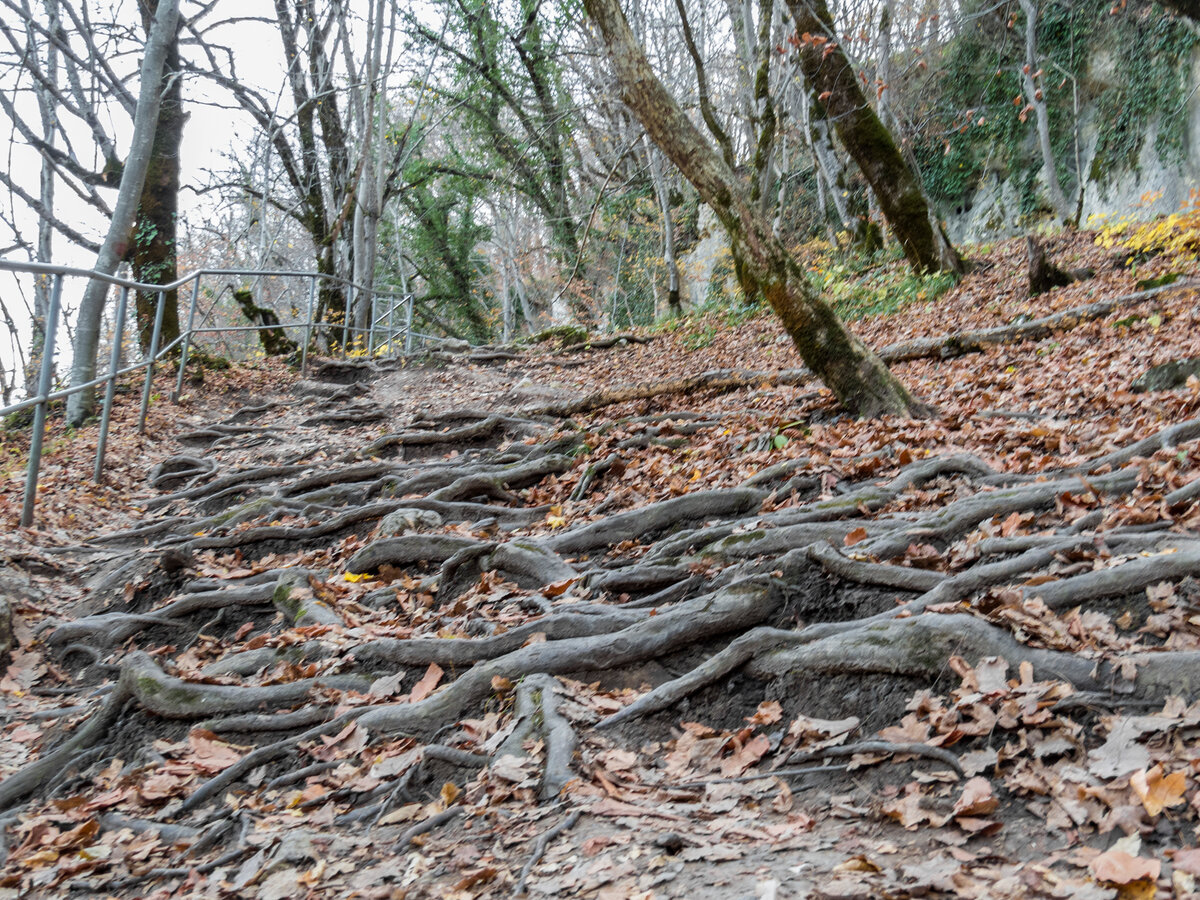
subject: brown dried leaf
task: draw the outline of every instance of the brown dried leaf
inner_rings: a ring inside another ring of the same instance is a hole
[[[1186,785],[1186,777],[1184,772],[1180,771],[1164,776],[1162,766],[1157,764],[1148,771],[1140,770],[1130,775],[1130,786],[1141,801],[1149,816],[1158,816],[1164,808],[1177,807],[1185,802],[1184,793]]]
[[[1112,884],[1123,885],[1143,880],[1156,881],[1160,873],[1161,863],[1157,860],[1152,860],[1133,856],[1121,850],[1113,849],[1101,854],[1090,862],[1088,868],[1097,880]]]
[[[410,695],[410,702],[415,703],[419,702],[431,694],[439,683],[444,673],[443,669],[435,663],[430,663],[425,673],[420,680],[414,687]]]
[[[758,725],[769,725],[778,722],[782,717],[782,705],[774,700],[760,703],[755,713],[751,716],[746,718],[747,722]]]
[[[991,784],[988,780],[977,775],[967,781],[960,796],[954,807],[954,815],[972,817],[986,816],[995,811],[999,804],[998,799],[994,796]]]

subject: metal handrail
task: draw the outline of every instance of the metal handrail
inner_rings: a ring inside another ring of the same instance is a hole
[[[409,293],[373,288],[333,274],[309,271],[205,268],[193,271],[168,284],[150,284],[86,269],[44,263],[16,261],[0,258],[0,270],[54,277],[46,320],[42,362],[37,395],[0,409],[0,417],[33,407],[35,411],[20,524],[23,528],[32,525],[48,403],[102,385],[106,385],[93,476],[98,484],[101,479],[117,379],[141,369],[146,371],[137,430],[144,434],[155,364],[174,349],[180,348],[179,370],[171,401],[179,402],[192,338],[199,334],[228,331],[248,332],[273,329],[304,328],[305,334],[301,349],[301,373],[307,372],[307,357],[314,329],[321,323],[314,322],[317,283],[324,280],[350,288],[342,331],[342,354],[346,355],[351,335],[365,333],[372,354],[379,350],[374,345],[375,321],[374,310],[376,297],[400,298],[408,307],[405,328],[387,327],[387,355],[397,355],[395,337],[404,334],[403,355],[412,351],[413,296]],[[55,391],[51,390],[63,281],[67,276],[96,280],[121,288],[113,336],[109,373],[84,383]],[[306,318],[262,326],[195,327],[201,282],[207,275],[264,278],[305,278],[310,281]],[[130,290],[158,295],[154,326],[149,351],[141,362],[120,369],[120,352]],[[159,348],[167,294],[189,284],[193,285],[187,325],[167,347]],[[368,329],[353,328],[348,321],[353,291],[366,290],[370,296],[371,310]],[[422,340],[446,340],[421,334]]]

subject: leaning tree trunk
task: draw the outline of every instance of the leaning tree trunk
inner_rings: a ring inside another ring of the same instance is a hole
[[[177,218],[180,181],[180,154],[186,117],[183,107],[177,30],[170,38],[163,74],[166,87],[163,93],[149,167],[142,190],[133,237],[131,260],[135,280],[156,284],[172,283],[177,277]],[[136,317],[140,346],[145,353],[151,344],[158,299],[158,292],[138,292],[136,298]],[[179,337],[180,328],[177,290],[166,294],[160,346],[166,346]],[[142,3],[143,26],[149,36],[158,0]]]
[[[122,174],[120,187],[109,228],[94,265],[95,270],[112,275],[128,252],[136,211],[149,166],[160,107],[163,69],[169,48],[177,32],[178,16],[178,0],[161,0],[148,36],[140,72],[140,86],[135,112],[131,148]],[[108,291],[105,282],[95,280],[88,283],[77,318],[72,376],[72,384],[78,386],[94,378],[103,310]],[[70,425],[81,425],[94,406],[94,388],[71,395],[68,402],[67,420]]]
[[[961,258],[949,242],[933,215],[916,174],[905,161],[891,134],[867,101],[856,75],[840,45],[836,43],[833,22],[824,0],[787,0],[800,40],[800,63],[805,79],[834,122],[839,138],[860,169],[875,195],[882,211],[913,269],[921,274],[947,270],[961,275],[965,267]]]
[[[761,294],[768,300],[807,365],[832,391],[842,405],[855,415],[870,416],[890,413],[908,415],[925,414],[929,408],[913,398],[870,349],[844,326],[829,306],[816,294],[801,268],[772,231],[770,224],[750,202],[748,188],[708,143],[655,76],[622,11],[617,0],[584,0],[587,11],[602,33],[625,101],[638,117],[655,143],[691,182],[725,227],[745,292],[749,295]]]
[[[246,289],[233,289],[232,296],[249,322],[260,329],[257,334],[264,352],[267,356],[283,356],[295,353],[297,349],[296,343],[289,338],[274,310],[257,305],[254,301],[253,291]]]

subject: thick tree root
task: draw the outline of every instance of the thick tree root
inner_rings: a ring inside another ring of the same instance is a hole
[[[1043,481],[1001,474],[971,456],[934,457],[896,468],[885,450],[872,461],[890,475],[805,501],[826,485],[805,459],[767,467],[735,488],[692,493],[607,515],[596,513],[597,488],[619,476],[626,457],[617,449],[586,466],[572,452],[584,444],[578,432],[538,446],[498,441],[542,425],[461,409],[441,420],[415,424],[364,455],[406,447],[459,451],[451,458],[296,464],[296,453],[237,472],[182,456],[159,473],[173,493],[157,500],[183,511],[124,533],[154,546],[112,558],[94,578],[109,606],[42,635],[49,646],[93,657],[87,675],[111,678],[104,701],[65,740],[0,784],[0,809],[96,775],[116,750],[108,740],[129,710],[265,742],[167,808],[180,842],[206,840],[230,790],[259,788],[244,810],[270,810],[290,784],[311,790],[305,809],[328,805],[334,826],[378,826],[396,803],[428,803],[450,766],[470,772],[491,765],[466,791],[497,783],[501,757],[531,754],[542,766],[538,798],[551,803],[585,768],[573,760],[577,745],[620,740],[620,726],[651,714],[672,725],[681,702],[707,703],[701,689],[737,677],[806,685],[836,674],[937,681],[995,656],[1039,679],[1060,679],[1102,706],[1189,694],[1200,681],[1200,652],[1159,647],[1163,624],[1188,619],[1200,566],[1200,544],[1175,525],[1192,521],[1200,489],[1182,464],[1194,447],[1147,462],[1131,460],[1200,438],[1200,420],[1185,422]],[[571,726],[559,705],[569,678],[641,678],[659,684],[598,723],[604,736]],[[1089,602],[1117,597],[1139,614],[1148,587],[1156,618],[1141,635],[1137,615],[1115,640],[1069,643]],[[929,745],[881,742],[868,735],[841,748],[780,752],[774,767],[864,753],[919,757],[959,772],[956,753]],[[363,788],[363,776],[379,755],[322,759],[336,734],[351,725],[416,762]],[[676,412],[630,420],[623,426],[638,442],[683,437],[708,423]],[[164,633],[202,679],[175,676],[170,651],[140,652]],[[431,829],[474,808],[468,798],[417,824]],[[1147,494],[1160,498],[1156,517],[1140,507],[1136,526],[1121,514]],[[224,658],[204,639],[218,624],[233,638]],[[796,493],[782,509],[771,503],[771,492]],[[1051,625],[1043,631],[1023,625],[1035,612]],[[527,873],[557,829],[535,845]],[[739,780],[772,777],[764,765]],[[358,584],[376,572],[386,584]],[[218,514],[213,504],[237,496]]]
[[[571,763],[578,741],[575,731],[559,711],[558,683],[548,675],[536,674],[523,680],[518,687],[514,712],[514,730],[497,751],[497,757],[506,755],[527,756],[526,743],[540,739],[544,744],[545,759],[539,793],[543,800],[553,798],[575,777],[571,770]]]
[[[1015,343],[1028,340],[1043,340],[1057,331],[1067,331],[1085,323],[1106,317],[1116,310],[1145,303],[1169,292],[1195,289],[1200,282],[1189,280],[1121,296],[1070,309],[1018,324],[964,332],[939,337],[918,339],[885,347],[879,351],[880,358],[890,365],[899,362],[925,358],[947,358],[980,351],[986,347]]]

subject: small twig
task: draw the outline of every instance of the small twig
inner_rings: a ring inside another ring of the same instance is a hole
[[[431,816],[408,829],[401,835],[397,843],[397,849],[404,850],[408,848],[415,838],[432,830],[450,821],[465,812],[464,806],[455,806]]]
[[[837,771],[845,771],[848,767],[848,763],[786,769],[763,773],[730,778],[717,778],[685,783],[675,786],[679,789],[688,789],[703,788],[713,784],[736,784],[767,780],[776,777],[796,777],[814,773]]]
[[[366,707],[346,713],[295,736],[256,749],[209,780],[186,799],[174,815],[179,816],[198,807],[223,790],[227,786],[258,766],[284,755],[303,742],[337,730],[355,720],[370,709]]]
[[[317,775],[342,764],[342,760],[327,760],[294,770],[279,776],[267,783],[265,789],[269,791],[290,785],[303,780],[311,776]]]
[[[583,810],[577,808],[566,818],[540,836],[534,844],[530,857],[522,869],[514,893],[518,896],[524,894],[526,882],[533,868],[541,859],[551,841],[574,826],[582,816]]]
[[[946,749],[923,743],[896,743],[884,741],[864,741],[852,744],[794,753],[787,758],[787,763],[799,763],[822,758],[851,756],[860,753],[908,754],[933,759],[944,763],[949,766],[961,777],[964,773],[956,755]]]
[[[1133,697],[1119,697],[1108,693],[1081,691],[1065,697],[1058,701],[1050,708],[1052,712],[1059,713],[1075,709],[1094,709],[1107,710],[1132,707],[1149,709],[1162,707],[1162,701],[1144,700]]]

